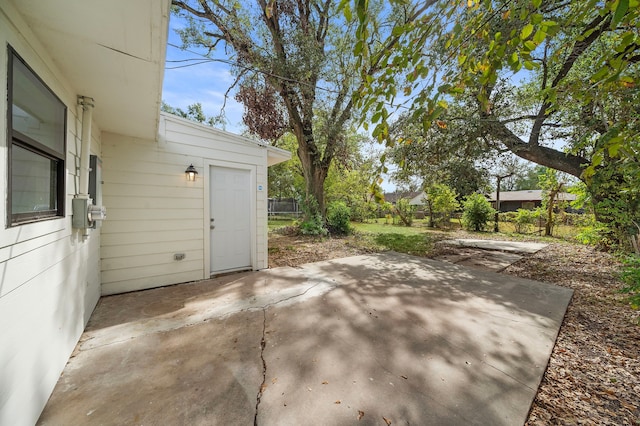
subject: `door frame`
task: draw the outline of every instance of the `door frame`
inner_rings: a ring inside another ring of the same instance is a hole
[[[250,250],[251,266],[252,270],[257,270],[257,239],[256,232],[257,228],[256,213],[256,181],[257,165],[216,160],[204,159],[203,187],[204,195],[203,239],[204,243],[204,278],[207,279],[211,277],[211,245],[210,220],[211,210],[210,206],[211,202],[211,187],[210,183],[212,167],[218,167],[241,170],[245,170],[250,172],[250,183],[249,187],[250,201],[250,225],[251,245]]]

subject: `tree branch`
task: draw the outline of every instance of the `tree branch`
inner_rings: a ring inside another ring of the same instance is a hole
[[[550,87],[555,88],[569,72],[578,59],[600,36],[606,29],[611,19],[610,13],[602,16],[598,15],[584,28],[583,34],[587,34],[591,32],[588,36],[575,42],[569,54],[565,59],[560,69],[553,80]],[[548,110],[553,106],[546,95],[545,98],[537,114],[537,117],[533,124],[528,143],[531,145],[538,145],[542,126],[548,115]]]

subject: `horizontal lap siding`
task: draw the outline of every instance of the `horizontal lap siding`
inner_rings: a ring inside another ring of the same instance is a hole
[[[110,294],[196,280],[205,278],[205,245],[208,241],[204,218],[205,204],[206,172],[204,168],[209,161],[222,162],[230,167],[251,165],[257,168],[255,188],[263,187],[255,194],[256,245],[254,249],[256,269],[267,268],[266,249],[267,224],[266,220],[267,178],[266,167],[267,149],[241,137],[174,118],[163,114],[160,122],[159,141],[150,141],[109,134],[103,134],[103,197],[108,213],[102,229],[102,294]],[[184,171],[192,163],[199,172],[196,182],[187,182]],[[174,261],[174,253],[185,253],[184,260]]]
[[[95,229],[87,239],[71,227],[71,201],[77,190],[81,124],[76,103],[77,90],[67,81],[10,3],[2,2],[0,10],[0,168],[6,174],[8,140],[6,136],[7,98],[7,44],[11,45],[45,83],[67,106],[67,124],[65,166],[66,170],[65,187],[66,198],[64,218],[11,227],[6,227],[6,210],[7,178],[0,179],[0,189],[4,195],[0,207],[0,320],[2,327],[0,336],[0,425],[31,425],[35,423],[84,328],[100,294],[100,233]],[[94,154],[100,154],[100,130],[94,125],[91,149]]]
[[[107,219],[102,226],[102,294],[110,294],[154,287],[203,278],[203,184],[201,178],[193,182],[186,182],[184,171],[188,165],[185,155],[166,150],[155,141],[142,140],[106,133],[103,137],[103,199],[107,209]],[[173,259],[176,253],[185,253],[185,259],[178,261]]]

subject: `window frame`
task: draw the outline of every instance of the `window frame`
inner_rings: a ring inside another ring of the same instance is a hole
[[[62,218],[65,218],[66,184],[66,178],[67,126],[67,106],[12,47],[8,44],[7,77],[7,195],[6,205],[7,209],[6,220],[6,228],[18,226],[30,223]],[[63,151],[59,152],[41,143],[13,128],[13,107],[14,63],[15,59],[21,62],[32,75],[27,76],[43,86],[63,108],[63,121],[62,125],[63,139]],[[51,161],[56,167],[55,176],[52,172],[52,179],[55,179],[55,187],[50,190],[50,197],[55,200],[56,208],[31,212],[13,213],[12,156],[14,145]]]

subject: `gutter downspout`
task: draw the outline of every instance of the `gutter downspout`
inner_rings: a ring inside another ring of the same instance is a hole
[[[84,237],[89,236],[89,205],[91,201],[89,198],[89,192],[90,154],[92,123],[92,113],[94,106],[94,99],[86,96],[78,96],[78,104],[83,108],[82,119],[81,148],[80,156],[79,183],[79,189],[73,200],[73,215],[74,227],[81,229]]]
[[[89,199],[88,191],[89,183],[90,161],[90,152],[92,123],[92,113],[94,106],[94,99],[89,97],[82,96],[78,96],[78,104],[82,106],[83,111],[82,118],[81,148],[80,163],[79,191],[75,198]]]

